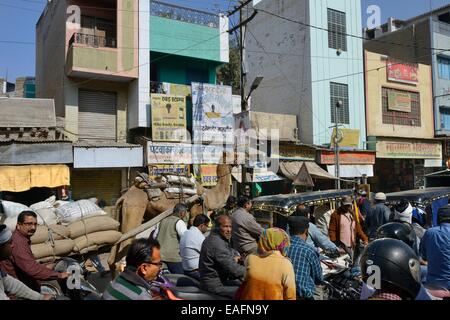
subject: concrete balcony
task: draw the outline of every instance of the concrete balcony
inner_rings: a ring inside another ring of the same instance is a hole
[[[119,70],[118,63],[120,51],[117,47],[117,39],[80,33],[74,33],[69,41],[69,47],[67,55],[66,72],[68,77],[91,78],[95,77],[96,79],[112,81],[130,81],[137,78],[137,73],[132,70]]]

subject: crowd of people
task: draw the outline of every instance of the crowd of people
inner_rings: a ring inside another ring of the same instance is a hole
[[[361,191],[357,200],[344,196],[336,210],[318,216],[307,206],[299,205],[293,215],[279,223],[276,227],[263,229],[252,214],[252,202],[248,197],[230,198],[226,206],[209,217],[203,214],[196,216],[189,229],[184,221],[189,209],[182,203],[174,207],[172,215],[160,222],[149,238],[135,240],[128,251],[125,270],[109,284],[102,297],[107,300],[152,300],[151,283],[157,278],[163,268],[174,274],[183,274],[197,280],[201,290],[223,298],[245,300],[319,300],[324,298],[323,289],[324,282],[320,251],[338,255],[347,254],[360,267],[363,283],[361,299],[401,300],[406,299],[427,299],[425,286],[450,290],[450,204],[438,210],[438,226],[428,227],[408,201],[401,201],[392,210],[385,205],[386,197],[383,193],[376,193],[373,205]],[[40,294],[40,281],[68,278],[68,274],[54,271],[54,265],[38,264],[30,249],[30,239],[37,227],[37,217],[33,212],[25,211],[19,215],[16,229],[13,233],[1,224],[0,229],[0,299],[52,299],[50,295]],[[379,267],[379,281],[371,283],[373,267]]]

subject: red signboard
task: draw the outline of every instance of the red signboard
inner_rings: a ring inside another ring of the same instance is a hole
[[[339,155],[340,164],[345,165],[363,165],[361,164],[371,165],[375,164],[375,160],[376,158],[375,153],[360,152],[356,152],[342,151]],[[335,165],[335,157],[333,151],[322,151],[320,154],[320,164],[327,165]]]
[[[387,62],[387,76],[389,81],[393,81],[406,83],[411,84],[418,84],[418,64],[412,64],[400,63],[396,61],[391,60]]]

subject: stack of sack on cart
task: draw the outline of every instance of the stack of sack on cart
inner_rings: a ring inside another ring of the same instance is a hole
[[[111,217],[96,204],[97,198],[79,200],[74,202],[57,201],[54,196],[41,202],[36,203],[28,207],[22,204],[8,201],[1,201],[2,212],[0,222],[6,224],[13,232],[17,223],[17,216],[23,211],[34,211],[38,217],[38,225],[37,230],[31,239],[31,248],[34,255],[40,262],[46,262],[53,261],[65,256],[80,254],[85,254],[89,252],[99,250],[101,247],[114,244],[123,235],[118,231],[120,223]]]

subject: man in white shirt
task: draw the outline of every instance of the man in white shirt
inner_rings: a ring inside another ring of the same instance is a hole
[[[211,220],[205,215],[201,214],[201,215],[196,216],[193,222],[193,226],[188,230],[181,235],[180,246],[180,254],[182,258],[182,265],[184,270],[184,274],[193,278],[199,280],[200,276],[198,270],[199,260],[202,244],[205,238],[204,234],[208,231],[208,226]]]

